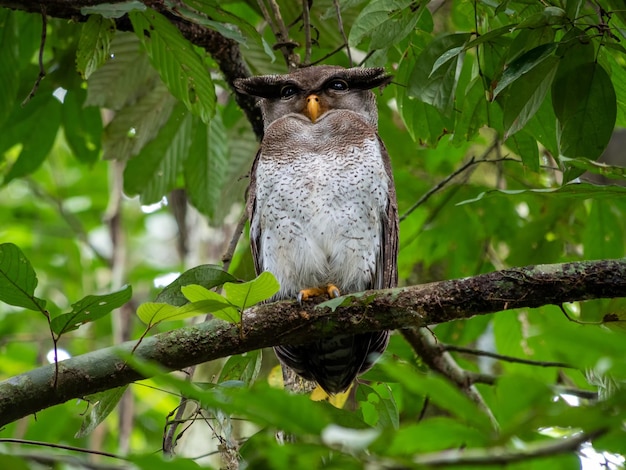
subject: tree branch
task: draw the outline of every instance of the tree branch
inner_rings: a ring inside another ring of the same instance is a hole
[[[486,450],[476,450],[472,449],[460,450],[453,450],[419,456],[415,459],[415,463],[429,467],[476,466],[500,466],[516,462],[520,462],[542,457],[558,455],[572,452],[577,450],[585,443],[606,433],[606,428],[592,432],[584,432],[565,439],[530,444],[524,449],[497,448]]]
[[[60,363],[58,383],[54,388],[54,365],[48,365],[0,382],[0,426],[27,415],[68,400],[127,384],[142,378],[138,372],[125,365],[117,352],[132,353],[144,360],[154,361],[171,371],[223,357],[281,344],[299,344],[339,334],[423,326],[510,309],[593,299],[623,297],[626,293],[626,260],[604,260],[514,268],[463,279],[438,282],[419,286],[373,291],[341,298],[346,305],[333,311],[326,306],[304,305],[289,301],[256,306],[244,312],[242,327],[216,320],[182,328],[143,339],[139,345],[132,341],[72,358]]]

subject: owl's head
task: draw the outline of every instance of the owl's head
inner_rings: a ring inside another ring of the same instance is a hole
[[[345,68],[337,66],[314,66],[296,70],[288,74],[259,76],[235,80],[234,85],[239,92],[258,97],[263,114],[265,128],[283,116],[290,114],[315,122],[323,117],[328,111],[340,109],[352,111],[361,115],[375,128],[377,127],[377,113],[375,96],[371,89],[387,85],[393,77],[386,74],[383,68]]]

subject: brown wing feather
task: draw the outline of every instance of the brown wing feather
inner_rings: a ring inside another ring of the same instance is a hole
[[[259,251],[260,241],[261,234],[259,229],[257,233],[253,233],[252,229],[256,208],[256,170],[261,153],[261,149],[257,153],[253,162],[249,177],[250,179],[249,185],[247,191],[247,196],[246,209],[250,226],[250,245],[256,273],[258,275],[263,271],[263,262],[261,254]]]
[[[390,158],[382,140],[378,137],[381,148],[381,156],[387,174],[389,178],[389,196],[386,217],[383,218],[382,229],[382,244],[379,262],[379,266],[377,266],[376,280],[375,284],[381,288],[389,288],[397,286],[398,277],[397,264],[399,223],[396,197],[396,193],[391,165]]]

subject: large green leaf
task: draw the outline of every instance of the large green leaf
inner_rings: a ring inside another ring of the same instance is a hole
[[[552,82],[557,70],[559,59],[553,56],[549,56],[524,74],[524,80],[516,80],[508,86],[503,108],[503,124],[505,132],[504,138],[506,139],[523,128],[539,109],[550,89]]]
[[[539,151],[536,139],[535,139],[525,132],[519,132],[507,138],[506,145],[508,147],[521,157],[526,166],[533,171],[538,171],[540,167],[539,155]]]
[[[217,318],[234,323],[240,320],[237,309],[223,299],[220,295],[210,291],[206,291],[216,296],[210,299],[208,294],[203,300],[193,301],[179,307],[172,306],[168,304],[149,302],[141,304],[137,310],[137,315],[147,326],[153,326],[161,322],[181,320],[200,315],[205,315],[210,313]],[[191,286],[187,286],[183,289],[189,289]]]
[[[193,304],[198,304],[205,303],[209,309],[205,312],[210,313],[215,317],[233,323],[241,322],[241,311],[229,299],[215,292],[209,290],[202,286],[190,284],[181,288],[183,295]],[[188,304],[178,309],[184,309]]]
[[[112,120],[105,129],[103,140],[103,156],[105,160],[114,159],[124,161],[138,154],[148,142],[155,138],[168,120],[177,101],[172,96],[164,85],[159,82],[144,92],[143,96],[135,103],[129,103],[117,112]],[[146,185],[147,178],[138,176],[142,183]]]
[[[192,113],[198,116],[207,124],[215,111],[216,98],[214,85],[206,68],[204,60],[198,53],[192,44],[184,38],[176,27],[163,16],[152,10],[144,12],[130,12],[129,16],[137,35],[146,48],[152,64],[157,70],[163,81],[174,96],[183,102]]]
[[[400,428],[395,434],[384,433],[372,447],[382,455],[411,457],[419,453],[438,451],[443,451],[451,448],[472,447],[488,444],[489,440],[475,428],[459,422],[449,417],[435,416],[415,424],[410,424]]]
[[[358,387],[356,395],[365,422],[373,427],[398,429],[399,425],[399,414],[396,402],[390,389],[386,384],[376,385],[368,385],[361,383]]]
[[[0,134],[0,148],[6,148],[7,144],[20,144],[17,158],[6,174],[3,183],[7,184],[14,179],[23,177],[32,173],[39,168],[48,156],[57,135],[61,120],[61,103],[50,93],[49,88],[41,86],[36,96],[23,106],[16,109],[9,119],[9,123]],[[44,115],[47,119],[39,119]]]
[[[85,399],[91,405],[88,413],[84,414],[80,429],[74,437],[79,438],[90,435],[93,431],[116,407],[122,397],[128,386],[124,386],[87,396]]]
[[[207,125],[199,120],[193,121],[192,141],[183,165],[187,192],[190,202],[202,213],[208,216],[210,220],[214,219],[219,206],[222,204],[221,193],[227,168],[228,152],[228,143],[226,139],[226,132],[219,113]]]
[[[19,84],[19,51],[18,30],[15,18],[15,13],[7,9],[2,9],[0,12],[0,71],[0,104],[0,124],[1,126],[10,114],[16,101]]]
[[[92,164],[96,162],[100,156],[101,149],[102,123],[101,114],[99,109],[92,106],[88,107],[84,107],[86,92],[81,88],[77,88],[68,91],[65,96],[62,109],[62,114],[64,134],[68,143],[77,159],[82,162]]]
[[[92,322],[97,320],[108,314],[113,310],[120,307],[130,300],[132,294],[132,290],[131,286],[125,286],[121,290],[103,295],[90,295],[73,304],[71,312],[53,318],[51,322],[51,327],[54,333],[59,336],[70,331],[77,329],[83,324]]]
[[[560,155],[572,158],[583,157],[596,160],[602,153],[606,147],[612,134],[616,118],[616,97],[611,78],[601,65],[595,62],[591,62],[571,68],[571,72],[558,75],[553,84],[552,97],[554,109],[558,120],[559,131],[558,136]],[[569,180],[580,174],[580,171],[566,173],[565,178]],[[562,61],[567,61],[567,56]]]
[[[366,37],[371,37],[370,49],[381,49],[392,45],[402,40],[411,33],[425,9],[424,2],[416,2],[412,0],[376,0],[369,3],[361,12],[355,21],[350,31],[348,40],[351,47],[355,47]]]
[[[34,291],[37,285],[37,277],[30,263],[21,250],[15,245],[11,243],[4,243],[0,245],[0,301],[4,302],[8,304],[37,311],[43,311],[47,302],[34,296]]]
[[[279,291],[280,285],[274,276],[269,271],[264,271],[255,279],[251,281],[243,283],[225,283],[223,286],[226,298],[235,305],[239,307],[242,311],[260,302],[270,298]]]
[[[556,43],[547,43],[539,46],[527,52],[508,65],[494,90],[493,97],[495,98],[506,88],[529,72],[534,68],[549,58],[556,49],[558,44]]]
[[[439,407],[454,415],[463,422],[471,425],[484,432],[488,432],[491,427],[488,417],[464,394],[448,380],[431,374],[420,374],[407,365],[387,362],[382,364],[384,370],[395,380],[403,386],[408,393],[426,397]]]
[[[113,37],[109,47],[109,54],[105,63],[90,75],[88,81],[86,106],[98,106],[118,111],[126,106],[131,106],[143,98],[145,94],[155,89],[155,82],[159,80],[156,71],[151,67],[148,57],[135,34],[117,31]],[[156,114],[154,110],[142,110],[148,116]],[[137,115],[138,120],[141,115]]]
[[[260,349],[255,351],[251,351],[243,354],[232,356],[225,363],[219,376],[218,383],[221,383],[234,380],[241,381],[247,386],[249,386],[255,382],[261,368],[262,358],[262,353]]]
[[[141,149],[139,154],[128,162],[124,171],[124,189],[127,194],[132,195],[139,194],[142,204],[149,204],[159,202],[170,190],[174,189],[178,175],[187,156],[191,142],[192,117],[180,103],[173,110],[168,121],[161,129],[156,137]]]
[[[181,293],[181,287],[192,284],[197,284],[209,289],[220,286],[226,282],[233,282],[237,279],[217,265],[201,265],[190,269],[182,274],[174,281],[162,290],[157,297],[156,301],[162,303],[167,303],[174,306],[181,306],[188,302],[187,298]]]
[[[106,19],[99,15],[94,14],[89,16],[88,20],[83,25],[76,56],[77,67],[82,76],[86,79],[108,59],[111,41],[115,32],[115,23],[110,19]]]
[[[472,35],[464,33],[441,36],[429,43],[418,57],[409,77],[407,94],[435,107],[444,114],[451,114],[454,104],[457,84],[463,61],[463,47]]]

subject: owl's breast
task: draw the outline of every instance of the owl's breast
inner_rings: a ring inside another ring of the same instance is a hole
[[[330,114],[314,124],[298,119],[288,119],[274,130],[271,125],[264,138],[256,171],[256,207],[251,229],[258,236],[264,269],[272,272],[281,284],[280,297],[293,297],[302,289],[334,282],[342,292],[363,290],[372,286],[375,275],[376,261],[380,254],[382,223],[388,202],[389,179],[384,168],[381,146],[375,131],[353,112]]]

